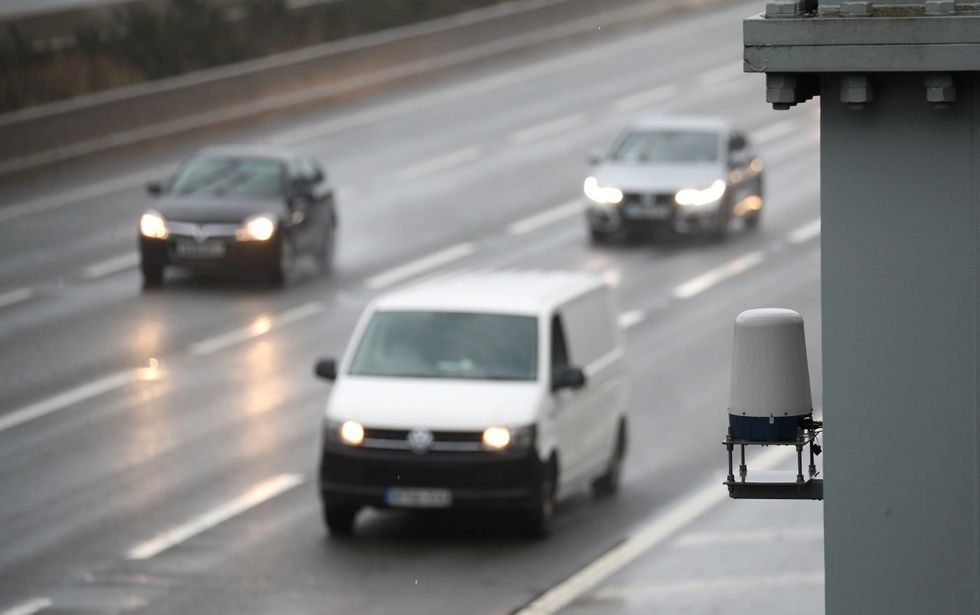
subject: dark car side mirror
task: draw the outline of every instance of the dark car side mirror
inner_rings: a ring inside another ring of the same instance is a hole
[[[333,381],[337,378],[337,365],[335,359],[318,359],[315,364],[314,371],[315,375],[326,380]]]
[[[591,151],[586,158],[586,162],[590,165],[593,166],[597,165],[602,162],[603,156],[601,152],[597,151]]]
[[[146,184],[146,189],[147,193],[151,196],[157,197],[162,195],[164,191],[164,186],[162,182],[158,181],[152,181]]]
[[[579,368],[571,366],[566,366],[555,376],[552,385],[552,390],[556,391],[567,388],[572,389],[579,389],[585,386],[586,382],[586,378],[584,372]]]

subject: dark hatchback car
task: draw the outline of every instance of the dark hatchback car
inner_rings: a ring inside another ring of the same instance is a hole
[[[175,176],[165,182],[148,184],[147,191],[159,199],[157,206],[143,213],[139,226],[141,267],[145,287],[162,286],[165,268],[172,266],[201,270],[258,272],[275,285],[285,284],[298,256],[311,254],[324,270],[332,265],[337,223],[333,189],[318,162],[304,153],[268,146],[216,146],[203,149],[182,163]]]

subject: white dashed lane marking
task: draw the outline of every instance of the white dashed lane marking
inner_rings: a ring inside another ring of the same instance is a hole
[[[677,299],[687,299],[697,295],[713,287],[722,282],[740,274],[764,262],[767,255],[761,251],[754,251],[741,256],[718,267],[704,273],[674,288],[672,294]]]
[[[149,559],[180,543],[243,513],[303,483],[303,477],[296,474],[281,474],[258,484],[239,496],[184,523],[160,534],[151,539],[136,545],[127,552],[126,557],[131,560],[144,560]]]
[[[788,237],[789,241],[794,244],[800,244],[819,237],[821,233],[821,221],[818,219],[800,227],[791,232]]]
[[[54,603],[48,598],[35,598],[19,604],[0,612],[0,615],[33,615],[51,606]]]
[[[291,324],[320,313],[326,308],[320,301],[312,301],[289,309],[274,315],[261,316],[247,326],[232,330],[201,341],[191,346],[190,350],[192,354],[201,356],[208,355],[251,340],[264,335],[276,328]]]
[[[371,277],[367,279],[365,283],[366,287],[372,290],[380,290],[468,256],[476,251],[475,244],[467,242],[458,244],[423,257]]]
[[[584,205],[580,199],[575,199],[570,201],[517,221],[508,225],[507,230],[508,234],[517,236],[527,234],[544,227],[581,213],[584,211]]]
[[[0,308],[6,307],[32,299],[35,295],[35,290],[28,288],[20,288],[0,294]]]
[[[88,266],[82,270],[82,276],[84,279],[91,280],[103,277],[127,270],[138,265],[140,260],[140,255],[135,252],[111,258],[105,261]]]
[[[402,181],[407,181],[417,179],[453,168],[479,159],[482,155],[482,150],[477,147],[468,147],[433,158],[405,168],[396,173],[396,178]]]
[[[22,424],[67,408],[79,403],[122,387],[134,381],[139,377],[135,370],[126,370],[98,379],[6,414],[0,417],[0,433]]]
[[[586,123],[586,115],[579,113],[570,115],[546,122],[520,130],[513,133],[510,138],[511,142],[518,145],[528,143],[570,131],[582,126]]]
[[[681,90],[677,84],[668,84],[651,89],[632,95],[620,99],[614,102],[612,106],[615,112],[625,112],[663,102],[677,96]]]

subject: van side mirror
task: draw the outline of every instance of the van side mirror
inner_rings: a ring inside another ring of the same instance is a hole
[[[593,166],[598,165],[602,161],[603,157],[602,153],[599,151],[592,151],[587,155],[586,161],[589,165]]]
[[[164,190],[163,183],[159,181],[152,181],[146,184],[146,189],[147,193],[151,196],[157,197],[163,194]]]
[[[337,378],[337,365],[335,359],[318,359],[315,365],[314,371],[315,375],[326,380],[333,381]]]
[[[584,372],[579,368],[571,366],[566,366],[555,376],[552,385],[552,390],[556,391],[567,388],[574,389],[579,389],[585,386],[586,382],[586,378]]]

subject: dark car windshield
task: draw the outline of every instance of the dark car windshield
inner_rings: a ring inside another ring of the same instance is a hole
[[[394,377],[532,381],[537,379],[537,321],[536,317],[488,314],[436,312],[391,312],[377,312],[369,323],[356,352],[349,373],[353,375]]]
[[[282,162],[274,159],[250,157],[202,157],[190,161],[181,168],[173,184],[172,193],[179,195],[193,195],[211,197],[257,197],[262,198],[277,197],[283,195],[284,179],[284,166]]]
[[[618,163],[636,165],[655,163],[691,162],[713,162],[718,158],[719,152],[718,133],[709,131],[657,129],[628,132],[620,138],[612,148],[609,155],[610,160]]]

